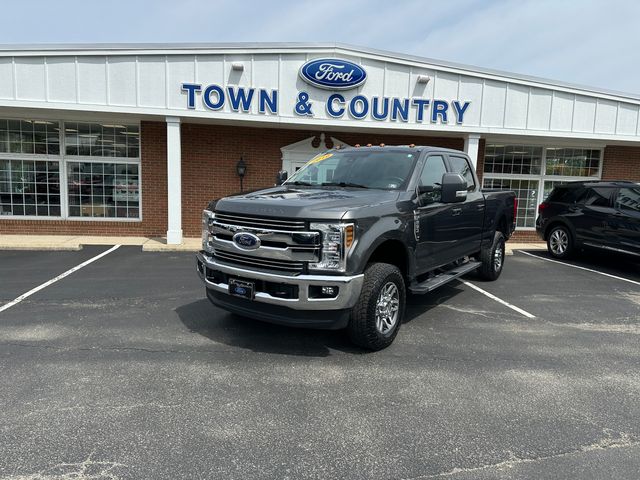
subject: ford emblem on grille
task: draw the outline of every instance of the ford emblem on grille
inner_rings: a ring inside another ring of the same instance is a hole
[[[349,89],[354,88],[365,82],[367,76],[365,70],[359,65],[349,61],[332,58],[330,59],[316,59],[305,63],[301,68],[299,72],[300,77],[305,81],[317,87],[334,90]]]
[[[233,241],[235,245],[244,250],[254,250],[260,247],[261,243],[260,238],[252,233],[244,232],[238,232],[233,237]]]

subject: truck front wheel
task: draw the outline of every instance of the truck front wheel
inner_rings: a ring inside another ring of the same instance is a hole
[[[500,276],[503,268],[505,256],[505,239],[503,233],[497,230],[494,235],[494,239],[490,248],[481,250],[480,257],[481,265],[479,271],[480,277],[486,280],[494,281]]]
[[[400,327],[404,316],[406,295],[404,279],[400,270],[394,265],[383,263],[373,263],[368,265],[364,273],[364,282],[360,296],[351,313],[351,317],[348,328],[349,336],[354,343],[364,348],[376,351],[387,347],[392,343]]]

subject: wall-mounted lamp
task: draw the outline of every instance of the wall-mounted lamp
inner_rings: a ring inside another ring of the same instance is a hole
[[[241,157],[236,166],[236,170],[237,174],[240,179],[240,190],[242,193],[243,189],[243,179],[246,174],[247,166],[242,156]]]
[[[243,71],[244,69],[244,64],[243,64],[239,62],[232,62],[231,65],[232,70],[237,71]]]
[[[430,81],[430,77],[427,75],[418,75],[417,79],[417,83],[420,84],[426,84]]]

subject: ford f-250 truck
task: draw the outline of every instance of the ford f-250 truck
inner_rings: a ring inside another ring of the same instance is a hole
[[[505,242],[513,232],[517,203],[512,191],[483,192],[468,156],[461,151],[411,145],[337,148],[315,157],[286,181],[286,171],[278,174],[284,182],[272,188],[232,196],[212,201],[203,213],[203,250],[197,254],[197,271],[205,284],[207,297],[217,306],[240,315],[284,325],[336,329],[346,328],[353,342],[367,349],[378,350],[391,345],[402,323],[407,293],[424,294],[475,269],[483,279],[496,280],[502,272],[505,256]]]

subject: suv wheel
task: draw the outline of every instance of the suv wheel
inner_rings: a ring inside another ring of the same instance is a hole
[[[547,245],[549,253],[556,258],[566,258],[572,253],[573,248],[571,235],[567,227],[561,225],[553,227],[549,233],[547,240]]]
[[[373,263],[368,266],[364,274],[364,282],[360,296],[351,313],[351,318],[348,328],[349,336],[354,343],[369,350],[380,350],[390,345],[396,336],[402,322],[404,314],[406,296],[404,279],[399,269],[394,265],[383,263]]]

